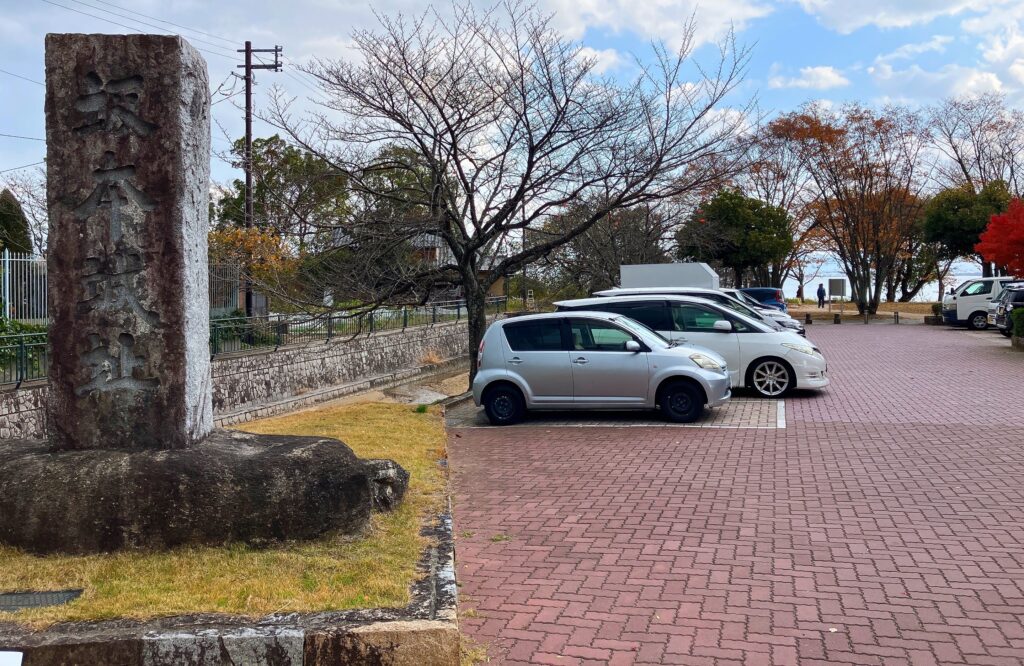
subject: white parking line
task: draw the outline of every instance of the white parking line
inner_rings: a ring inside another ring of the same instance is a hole
[[[786,429],[786,423],[785,404],[784,400],[779,400],[777,403],[777,408],[776,429]]]

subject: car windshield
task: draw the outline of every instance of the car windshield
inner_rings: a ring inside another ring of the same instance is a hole
[[[721,300],[721,304],[736,312],[737,312],[757,321],[761,321],[765,319],[762,315],[731,297]]]
[[[744,292],[737,290],[730,293],[735,299],[740,301],[750,306],[756,307],[760,307],[761,303],[757,301],[750,296]]]
[[[628,330],[643,337],[652,337],[663,346],[673,346],[668,340],[656,331],[637,321],[624,316],[613,319],[614,322],[622,326]]]

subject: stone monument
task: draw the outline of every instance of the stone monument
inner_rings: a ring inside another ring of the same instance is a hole
[[[205,64],[199,53],[180,37],[50,34],[46,40],[48,181],[50,225],[48,263],[51,312],[48,435],[56,449],[181,449],[201,441],[213,428],[210,374],[207,250],[210,131],[209,87]]]
[[[46,50],[49,227],[50,395],[47,413],[48,442],[22,440],[0,444],[0,542],[40,553],[83,553],[131,548],[156,549],[183,545],[313,538],[330,530],[354,533],[365,527],[372,509],[389,509],[403,498],[409,475],[391,460],[361,460],[341,441],[320,438],[261,436],[213,430],[210,381],[207,243],[210,121],[208,82],[204,59],[182,37],[158,35],[63,35],[47,35]]]

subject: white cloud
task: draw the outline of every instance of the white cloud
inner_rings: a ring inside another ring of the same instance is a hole
[[[1024,85],[1024,59],[1019,59],[1009,66],[1008,71],[1020,84]]]
[[[702,2],[698,0],[548,0],[538,3],[542,10],[555,12],[554,21],[556,26],[571,38],[581,38],[588,29],[600,28],[618,32],[631,31],[644,38],[657,38],[674,47],[679,41],[691,16],[696,16],[696,40],[698,44],[719,38],[732,26],[739,32],[751,21],[768,15],[774,10],[766,0],[718,0],[714,2]]]
[[[924,42],[904,44],[890,53],[879,55],[876,59],[876,63],[886,62],[890,62],[903,59],[912,59],[921,54],[934,51],[940,53],[945,52],[947,44],[953,41],[953,37],[945,35],[936,35]]]
[[[836,68],[829,66],[814,66],[801,68],[797,77],[772,76],[769,80],[769,88],[794,88],[820,90],[832,89],[849,85],[850,81],[840,72]]]
[[[856,2],[848,0],[795,0],[807,13],[816,17],[820,23],[845,35],[868,25],[884,28],[897,28],[926,24],[939,17],[954,16],[970,11],[984,11],[1014,2],[1017,0],[860,0]]]
[[[594,71],[599,74],[605,73],[609,70],[619,67],[622,63],[622,58],[616,49],[607,49],[599,50],[589,47],[582,47],[579,52],[580,57],[594,60]]]
[[[952,64],[946,65],[937,70],[926,70],[915,64],[905,69],[897,70],[888,64],[884,63],[867,69],[879,88],[890,97],[897,99],[935,99],[950,96],[972,96],[992,92],[1001,92],[1004,87],[1002,80],[993,72],[978,68]]]

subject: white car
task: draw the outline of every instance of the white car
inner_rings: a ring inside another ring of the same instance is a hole
[[[785,312],[772,307],[765,306],[745,292],[739,289],[729,288],[724,288],[719,290],[755,310],[760,314],[775,320],[782,324],[787,328],[795,329],[802,326],[796,319]]]
[[[777,398],[795,389],[821,389],[829,384],[826,361],[819,348],[792,331],[776,331],[767,325],[703,298],[669,295],[642,295],[569,300],[554,303],[559,311],[587,310],[607,312],[626,316],[636,320],[676,343],[704,347],[722,356],[727,363],[732,388],[748,387],[763,397]]]
[[[635,288],[616,288],[595,292],[594,296],[603,297],[649,295],[674,295],[704,298],[729,307],[756,320],[761,321],[778,330],[790,329],[802,335],[806,335],[804,327],[800,322],[778,309],[765,306],[738,289],[712,289],[693,287],[639,287]]]

